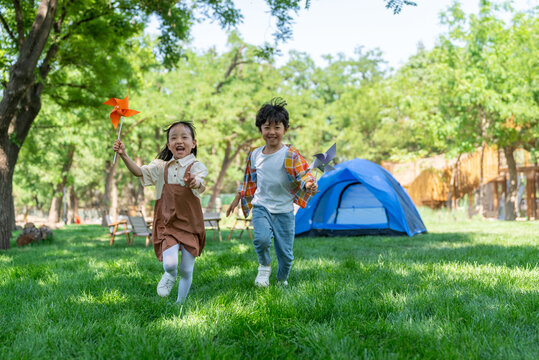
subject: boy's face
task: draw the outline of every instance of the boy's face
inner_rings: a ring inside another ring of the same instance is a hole
[[[282,123],[278,122],[273,122],[267,121],[260,127],[261,134],[266,143],[267,147],[277,147],[281,145],[283,136],[286,134],[287,130]]]
[[[190,154],[192,149],[196,146],[196,141],[192,137],[190,129],[186,126],[182,124],[179,124],[170,129],[169,136],[167,143],[167,148],[172,152],[174,159],[179,159],[184,157]]]

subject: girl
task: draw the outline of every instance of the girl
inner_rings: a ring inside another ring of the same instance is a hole
[[[125,150],[125,145],[119,140],[115,141],[113,148],[120,155],[127,167],[135,176],[141,177],[143,186],[155,185],[156,189],[153,225],[153,242],[155,253],[158,259],[163,262],[164,273],[157,286],[157,294],[163,297],[168,296],[175,282],[178,264],[178,254],[181,250],[180,277],[177,302],[181,303],[187,296],[191,285],[195,258],[200,255],[205,245],[205,232],[203,216],[200,200],[200,194],[205,190],[204,179],[207,174],[207,170],[204,164],[196,160],[197,151],[194,126],[191,122],[179,121],[170,125],[166,131],[167,137],[166,145],[156,159],[149,164],[140,167],[131,160]]]

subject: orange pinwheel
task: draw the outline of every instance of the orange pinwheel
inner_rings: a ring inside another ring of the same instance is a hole
[[[112,98],[103,103],[109,105],[114,107],[114,108],[110,115],[110,118],[115,130],[120,122],[121,117],[129,117],[135,115],[139,113],[139,111],[129,109],[128,106],[128,95],[123,99]]]

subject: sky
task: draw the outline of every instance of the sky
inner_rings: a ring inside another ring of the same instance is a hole
[[[384,0],[311,0],[309,9],[303,10],[294,16],[293,37],[285,43],[278,44],[283,56],[277,57],[277,66],[286,63],[288,51],[295,50],[308,53],[319,66],[326,64],[321,55],[342,53],[349,57],[354,56],[354,50],[361,45],[364,51],[376,48],[382,50],[382,57],[390,67],[397,68],[404,64],[410,56],[416,52],[418,44],[422,43],[428,50],[433,47],[437,37],[446,30],[440,23],[439,14],[451,5],[452,0],[416,0],[417,7],[405,6],[400,14],[393,14],[392,10],[386,9]],[[261,45],[266,42],[273,43],[273,34],[275,30],[275,21],[271,19],[267,6],[263,0],[236,0],[235,3],[244,16],[243,23],[237,26],[243,40],[252,45]],[[218,52],[225,52],[227,35],[217,24],[206,21],[195,25],[192,29],[193,46],[200,50],[205,50],[214,46]],[[526,10],[539,5],[539,0],[515,0],[514,7],[518,10]],[[477,13],[479,0],[463,0],[462,7],[466,13]]]

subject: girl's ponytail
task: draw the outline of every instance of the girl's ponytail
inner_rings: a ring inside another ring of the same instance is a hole
[[[165,145],[161,152],[158,154],[157,159],[160,159],[166,161],[170,160],[173,156],[172,152],[168,149],[167,145]]]

